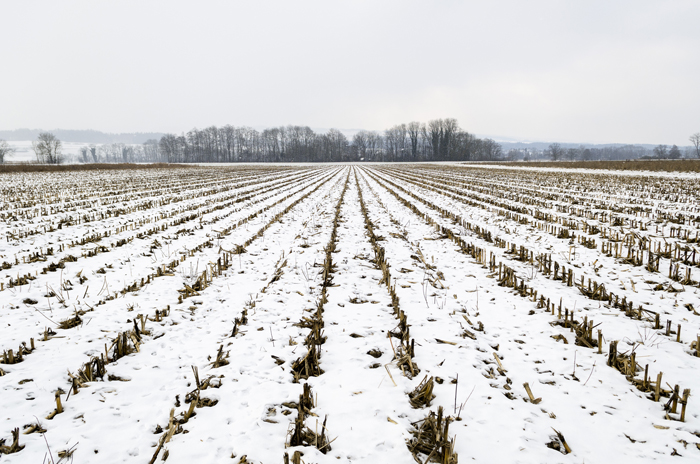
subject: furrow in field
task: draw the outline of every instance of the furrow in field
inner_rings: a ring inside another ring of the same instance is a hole
[[[268,194],[253,198],[236,209],[221,222],[204,225],[195,225],[183,233],[174,235],[167,229],[150,236],[148,241],[143,241],[112,249],[111,256],[94,256],[73,262],[67,262],[64,269],[47,275],[15,290],[7,290],[9,294],[14,293],[14,298],[9,300],[4,317],[6,324],[0,329],[4,349],[16,349],[23,342],[28,343],[30,338],[38,339],[45,326],[56,330],[55,324],[74,316],[76,311],[89,311],[118,296],[127,296],[123,289],[134,287],[135,291],[143,286],[144,279],[150,283],[151,277],[162,274],[167,267],[174,271],[173,262],[178,265],[193,249],[202,248],[202,243],[212,242],[212,237],[221,236],[220,244],[227,238],[222,234],[228,229],[235,228],[239,222],[248,217],[262,215],[270,206],[285,200],[287,195],[302,191],[308,184],[298,185],[285,185],[278,189],[274,188]],[[309,183],[318,182],[318,177],[307,179]],[[138,300],[124,304],[138,305]],[[53,292],[54,296],[46,299]]]
[[[471,223],[486,229],[497,240],[504,240],[519,245],[534,246],[548,250],[551,256],[573,256],[578,266],[597,276],[600,269],[615,269],[633,264],[638,278],[656,288],[672,291],[681,287],[677,284],[693,285],[692,267],[700,253],[689,247],[681,248],[676,239],[663,237],[663,230],[660,237],[658,227],[655,235],[638,230],[634,232],[634,227],[610,229],[606,232],[596,225],[586,222],[579,224],[568,215],[560,214],[561,227],[551,225],[552,217],[537,210],[532,213],[538,217],[546,216],[547,220],[531,219],[521,206],[510,206],[491,201],[487,198],[480,201],[465,199],[462,191],[448,187],[443,183],[390,170],[391,176],[404,182],[414,190],[418,186],[421,195],[443,200],[449,209],[462,210]],[[538,237],[536,245],[530,242],[529,236],[534,233]]]
[[[567,313],[577,317],[598,321],[602,319],[607,323],[602,327],[606,340],[626,340],[631,349],[638,345],[637,352],[643,352],[643,358],[651,367],[650,375],[657,375],[653,368],[655,360],[668,358],[662,353],[672,354],[660,370],[682,385],[688,383],[681,380],[687,377],[683,372],[697,360],[688,356],[690,352],[689,341],[682,343],[669,342],[653,329],[654,310],[641,311],[630,302],[625,303],[626,298],[620,301],[618,308],[624,304],[627,309],[622,313],[616,309],[617,297],[612,300],[615,304],[607,304],[577,290],[576,282],[569,288],[563,280],[561,286],[552,287],[550,280],[537,273],[534,264],[527,265],[528,258],[522,261],[516,255],[503,251],[478,235],[473,242],[481,248],[483,260],[486,251],[490,252],[490,266],[499,270],[499,281],[501,264],[505,264],[515,270],[513,282],[520,278],[522,288],[527,287],[538,291],[540,300],[545,299],[546,305],[550,299],[554,305],[558,304],[563,316]],[[455,240],[463,233],[470,231],[462,227],[465,221],[458,215],[394,184],[390,187],[382,184],[388,190],[410,204],[414,199],[421,200],[413,206],[432,218],[431,220],[450,233]],[[697,320],[682,319],[690,334],[697,333]],[[676,316],[680,319],[684,315],[679,309],[675,309]],[[495,264],[496,257],[503,259],[501,263]],[[660,306],[667,312],[668,305]],[[552,278],[556,281],[556,273]],[[625,314],[632,318],[624,318]]]
[[[188,435],[173,438],[167,446],[169,455],[178,462],[192,462],[196,460],[216,460],[247,457],[248,462],[272,462],[281,460],[289,437],[287,433],[297,414],[296,403],[307,380],[300,379],[301,384],[294,382],[297,377],[294,371],[295,360],[301,357],[308,347],[303,346],[306,325],[300,324],[300,320],[308,320],[325,299],[328,274],[323,271],[324,256],[328,256],[328,244],[334,237],[334,208],[342,199],[348,173],[345,169],[340,181],[326,197],[312,200],[316,205],[313,215],[307,216],[303,223],[305,233],[296,234],[291,252],[285,256],[273,281],[255,300],[254,309],[248,312],[248,327],[243,328],[246,334],[237,336],[229,343],[232,355],[228,358],[229,364],[217,370],[236,380],[224,382],[216,392],[221,401],[217,406],[230,411],[222,423],[221,412],[214,409],[201,409]],[[212,448],[208,443],[225,442],[230,444],[224,448]],[[288,229],[286,239],[292,239],[293,232]],[[313,429],[314,423],[306,424]]]
[[[396,367],[391,365],[393,354],[387,333],[398,325],[393,313],[392,302],[382,280],[382,273],[372,262],[374,252],[365,232],[360,226],[362,219],[357,188],[351,176],[340,214],[336,248],[333,258],[335,269],[332,279],[333,285],[328,290],[323,316],[325,324],[324,333],[327,339],[323,345],[320,365],[324,373],[317,377],[310,377],[308,381],[317,397],[317,409],[328,416],[328,426],[332,449],[326,456],[312,449],[304,451],[314,462],[335,462],[370,461],[375,462],[408,462],[411,458],[404,441],[407,420],[399,417],[406,399],[401,389],[408,381]],[[362,411],[362,422],[356,422],[357,411]]]
[[[239,209],[238,203],[260,195],[309,178],[313,173],[279,182],[263,182],[261,186],[238,190],[203,199],[195,198],[176,208],[154,207],[147,218],[143,212],[132,214],[116,214],[111,218],[104,218],[92,221],[76,230],[59,226],[57,230],[53,230],[41,235],[39,239],[33,239],[31,245],[27,242],[24,247],[28,254],[24,255],[15,251],[10,263],[4,262],[3,266],[17,277],[2,284],[9,289],[20,276],[30,275],[37,277],[36,270],[43,266],[53,272],[57,270],[55,266],[64,266],[66,262],[73,262],[80,259],[111,251],[115,248],[131,243],[136,238],[165,234],[169,227],[177,227],[199,218],[201,225],[204,220],[213,221],[223,218]],[[106,244],[103,239],[110,240]],[[32,281],[35,285],[41,283]],[[223,214],[219,210],[225,210]]]
[[[11,396],[16,397],[16,403],[25,406],[14,411],[26,418],[46,413],[51,407],[44,403],[52,404],[53,398],[49,393],[57,387],[39,379],[35,380],[38,366],[52,366],[42,372],[42,377],[49,379],[64,378],[63,370],[67,359],[79,359],[87,354],[100,356],[103,351],[103,343],[109,343],[119,329],[115,333],[114,329],[123,325],[119,321],[126,317],[134,317],[134,313],[129,314],[124,307],[116,313],[104,312],[104,316],[94,321],[64,340],[62,345],[53,350],[42,350],[28,357],[24,362],[10,366],[13,371],[2,377],[4,395],[9,401]],[[174,289],[180,287],[170,288],[172,284],[155,287],[146,287],[138,296],[142,304],[149,306],[163,307],[168,303],[173,303]],[[308,198],[315,191],[327,184],[327,178],[313,189],[307,188],[303,196],[297,195],[286,201],[289,206]],[[26,376],[33,378],[32,382],[23,382],[19,388],[10,386],[12,381]],[[286,211],[281,211],[270,219],[276,223],[283,217]],[[249,234],[242,229],[234,229],[232,235],[241,236]],[[176,276],[169,277],[163,276],[163,282],[168,280],[174,284],[179,280]],[[264,238],[264,235],[257,233],[247,240],[250,244],[257,238]],[[182,303],[186,307],[197,308],[189,298]],[[211,252],[213,260],[220,250],[215,250]],[[128,330],[130,325],[128,321],[122,330]],[[27,408],[28,404],[32,406],[31,411]],[[189,330],[183,325],[182,330]],[[262,279],[268,278],[264,273]],[[276,249],[271,253],[279,253]],[[72,366],[73,370],[79,366]],[[28,400],[32,403],[23,403]],[[238,264],[233,260],[233,265]]]
[[[647,400],[617,373],[605,366],[605,357],[572,344],[560,345],[551,337],[561,335],[561,330],[551,326],[548,314],[531,311],[535,306],[487,277],[488,268],[460,252],[451,242],[436,235],[432,227],[392,196],[378,194],[374,200],[385,203],[386,210],[375,213],[380,218],[393,214],[395,229],[387,227],[385,236],[388,260],[402,255],[401,248],[419,247],[429,264],[441,272],[445,289],[430,289],[436,295],[428,301],[431,321],[423,322],[413,316],[412,332],[420,346],[416,350],[416,359],[430,374],[446,379],[459,379],[458,385],[435,385],[436,402],[452,413],[457,390],[457,409],[471,393],[463,410],[462,421],[453,423],[452,429],[458,436],[456,450],[462,459],[468,455],[477,460],[508,460],[519,454],[527,462],[548,462],[556,459],[557,453],[544,445],[552,440],[551,426],[563,433],[576,455],[592,462],[608,457],[610,448],[639,457],[657,453],[669,454],[676,440],[693,438],[681,425],[672,431],[656,429],[653,425],[663,423],[658,406]],[[397,291],[405,309],[412,301],[416,306],[421,298],[408,272],[397,279]],[[632,444],[623,433],[631,434],[641,428],[645,436],[655,436],[643,449]],[[524,386],[525,381],[542,401],[535,405],[530,402]],[[636,416],[643,427],[629,426],[629,411],[636,411]],[[391,267],[403,267],[411,261],[403,258]],[[380,192],[380,186],[367,177],[368,185]],[[526,408],[514,407],[512,401],[529,403]],[[483,447],[473,445],[492,442],[495,446]],[[437,342],[436,337],[445,340],[448,344]],[[496,436],[491,432],[495,429],[502,431]],[[450,356],[450,349],[460,354]],[[422,361],[421,353],[428,355]]]

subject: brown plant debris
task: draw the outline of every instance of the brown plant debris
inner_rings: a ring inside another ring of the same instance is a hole
[[[449,430],[449,425],[452,421],[452,417],[443,417],[443,408],[439,406],[437,415],[432,410],[426,418],[413,423],[414,430],[410,431],[413,438],[407,440],[407,445],[415,460],[421,463],[434,462],[444,464],[456,464],[458,458],[454,450],[455,441],[450,439],[448,434]]]
[[[408,393],[410,405],[414,408],[421,408],[427,406],[429,407],[431,401],[436,397],[433,393],[434,382],[434,378],[426,376],[412,392]]]
[[[12,429],[12,443],[9,447],[5,445],[6,439],[0,439],[0,455],[5,454],[10,454],[18,452],[22,450],[26,445],[19,445],[19,428]]]
[[[560,452],[565,455],[571,453],[571,449],[568,445],[562,433],[554,429],[553,429],[556,435],[550,437],[551,441],[546,444],[547,447],[555,450]]]

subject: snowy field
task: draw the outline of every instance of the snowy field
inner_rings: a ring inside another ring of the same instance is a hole
[[[700,336],[700,176],[665,176],[464,167],[457,165],[248,165],[152,170],[0,174],[0,286],[0,463],[158,463],[228,462],[239,463],[457,463],[505,463],[700,462],[699,348]]]

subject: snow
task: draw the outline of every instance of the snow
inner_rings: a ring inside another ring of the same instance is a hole
[[[700,332],[699,318],[683,306],[689,303],[698,308],[697,285],[685,285],[681,294],[657,290],[643,281],[680,285],[667,277],[605,255],[599,250],[577,246],[572,256],[569,241],[498,214],[499,194],[517,188],[557,192],[558,185],[538,185],[523,171],[473,169],[443,165],[339,165],[196,167],[185,170],[116,171],[69,173],[2,174],[0,181],[3,240],[0,244],[0,261],[13,265],[2,273],[0,300],[0,346],[5,351],[33,338],[36,349],[17,364],[0,364],[1,439],[10,445],[12,429],[39,421],[46,433],[20,434],[21,452],[0,456],[6,463],[41,462],[49,450],[57,462],[59,451],[73,450],[72,458],[81,463],[147,462],[167,456],[167,462],[282,462],[284,453],[303,452],[303,462],[415,462],[406,445],[412,425],[440,407],[456,420],[449,427],[460,462],[696,462],[700,457],[700,423],[694,396],[690,397],[684,422],[666,419],[662,402],[653,402],[618,371],[606,365],[609,341],[619,340],[618,352],[635,351],[639,365],[648,365],[652,380],[663,370],[664,382],[694,391],[699,379],[690,344]],[[681,344],[643,320],[635,319],[539,272],[406,192],[488,230],[495,237],[539,251],[616,292],[682,327]],[[605,336],[602,352],[575,344],[575,333],[554,323],[557,317],[500,283],[489,267],[461,251],[436,225],[496,256],[531,287],[575,313],[576,320],[594,320]],[[340,201],[332,274],[323,305],[322,375],[294,382],[291,365],[307,351],[304,341],[310,330],[297,325],[303,317],[311,317],[324,295],[323,265]],[[94,356],[101,356],[119,333],[132,331],[139,314],[150,317],[169,307],[171,312],[160,321],[148,320],[139,350],[106,365],[106,372],[123,380],[92,380],[67,398],[73,376]],[[399,323],[365,228],[359,192],[390,267],[391,282],[415,343],[416,376],[405,375],[393,359],[398,339],[387,336]],[[691,211],[698,206],[697,196],[683,203],[651,198],[639,200],[636,176],[627,177],[631,190],[577,192],[576,185],[591,180],[585,174],[571,173],[563,186],[571,194],[613,204],[653,203],[656,212]],[[298,411],[282,404],[299,400],[304,382],[310,385],[316,402],[305,425],[320,434],[325,417],[331,444],[327,454],[310,446],[286,447]],[[214,384],[198,393],[216,405],[200,407],[165,443],[171,414],[183,420],[190,407],[185,396],[197,391],[193,366]],[[406,396],[426,377],[439,378],[430,407],[413,409]],[[184,285],[193,287],[206,269],[209,283],[195,295],[180,299]],[[178,266],[132,291],[120,291],[174,262]],[[556,435],[559,430],[573,452],[566,455],[546,446]],[[53,323],[69,318],[77,311],[85,311],[77,328],[59,329]],[[41,269],[70,255],[79,259],[42,275]],[[8,289],[9,280],[29,273],[37,279]],[[56,407],[54,394],[60,387],[64,412],[45,419]],[[44,261],[22,262],[50,248],[55,252]],[[248,321],[231,337],[235,321],[245,310]],[[471,205],[481,183],[495,187]],[[78,239],[109,233],[99,241],[78,245]],[[644,234],[673,241],[667,234],[650,229]],[[542,402],[529,402],[525,382]],[[229,267],[218,272],[217,259],[229,258]],[[214,368],[219,349],[228,363]],[[44,342],[44,328],[51,327],[57,334]],[[228,254],[249,241],[243,254]],[[108,249],[88,258],[98,245]],[[675,184],[658,184],[656,193]],[[548,211],[559,214],[554,199]],[[420,216],[398,199],[414,205]],[[367,354],[379,349],[379,359]]]

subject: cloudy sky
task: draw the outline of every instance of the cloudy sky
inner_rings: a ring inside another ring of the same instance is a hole
[[[109,132],[156,131],[181,132],[197,127],[228,124],[261,127],[296,124],[327,128],[382,130],[397,123],[445,117],[457,118],[461,127],[480,136],[527,141],[650,143],[689,145],[688,136],[700,130],[700,0],[477,1],[359,1],[328,0],[318,1],[145,1],[11,1],[0,0],[0,129],[34,128],[93,129]]]

